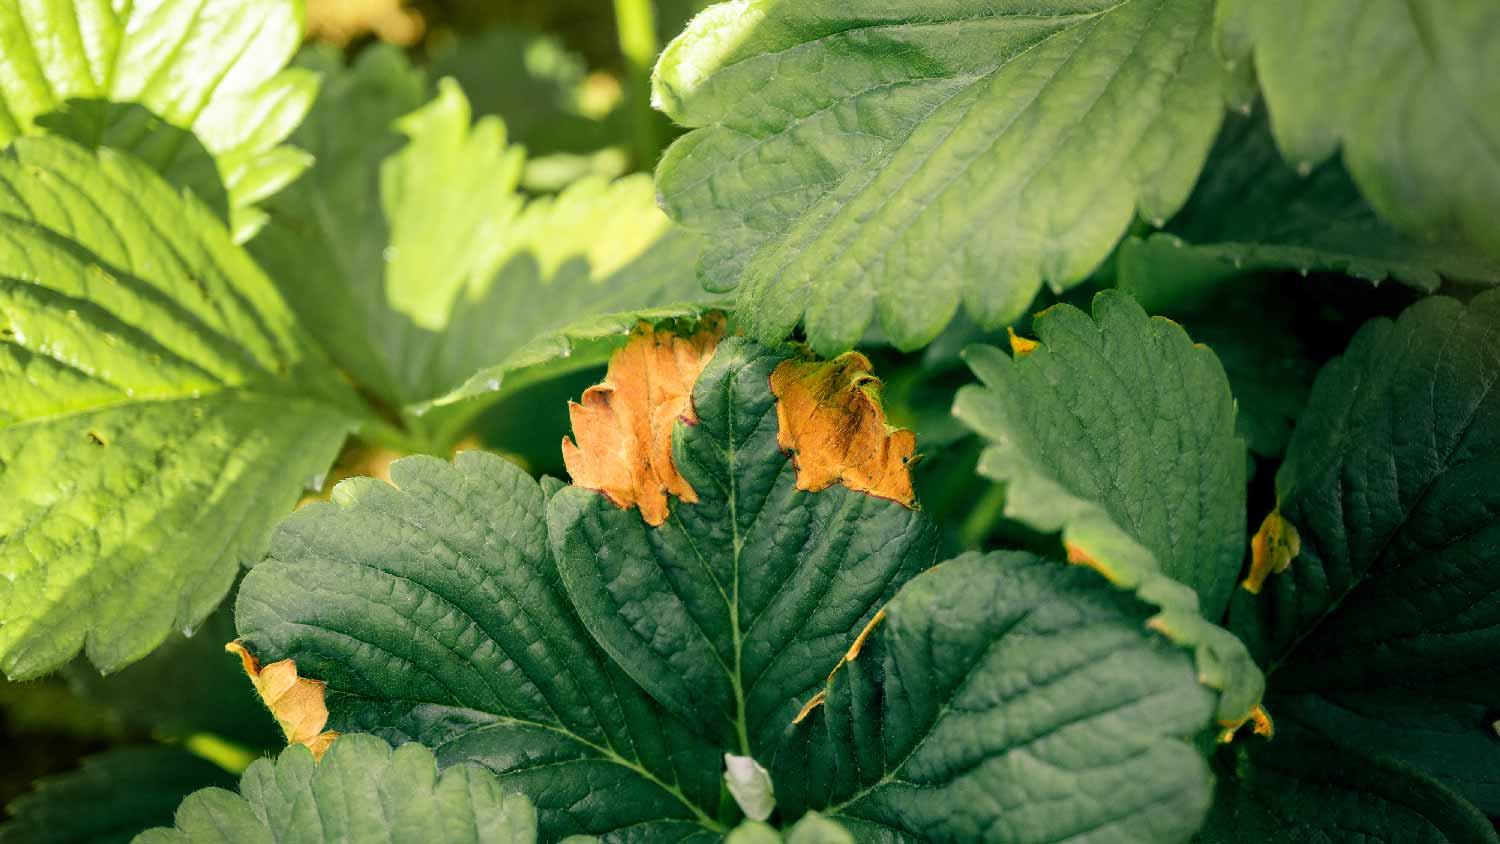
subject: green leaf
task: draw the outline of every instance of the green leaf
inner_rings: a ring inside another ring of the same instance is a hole
[[[980,473],[1008,486],[1005,515],[1035,529],[1061,533],[1071,558],[1098,568],[1119,585],[1133,589],[1164,612],[1154,623],[1182,643],[1199,650],[1200,668],[1211,685],[1226,690],[1224,720],[1242,719],[1258,699],[1262,679],[1238,641],[1210,622],[1221,618],[1240,569],[1245,546],[1245,446],[1235,433],[1235,409],[1224,372],[1212,352],[1194,344],[1175,322],[1150,318],[1129,296],[1109,290],[1095,297],[1093,318],[1072,306],[1058,304],[1033,322],[1040,346],[1013,358],[990,346],[972,346],[965,355],[984,385],[963,388],[954,405],[954,414],[992,443],[980,460]]]
[[[1500,392],[1494,389],[1500,362],[1500,292],[1492,290],[1465,304],[1442,296],[1423,300],[1395,320],[1375,320],[1363,327],[1344,354],[1322,370],[1276,479],[1278,514],[1299,533],[1301,552],[1284,572],[1252,571],[1251,581],[1266,579],[1257,599],[1246,594],[1233,605],[1232,622],[1260,652],[1275,695],[1321,695],[1329,708],[1376,693],[1392,693],[1365,716],[1386,721],[1384,750],[1421,765],[1488,808],[1500,807],[1494,783],[1475,783],[1475,761],[1434,752],[1411,752],[1420,733],[1443,731],[1444,712],[1467,704],[1472,748],[1493,747],[1492,718],[1474,717],[1500,699],[1500,683],[1490,670],[1500,656],[1500,568],[1500,490],[1490,481],[1500,469]],[[1340,719],[1325,711],[1313,719],[1335,729]]]
[[[1254,741],[1222,748],[1215,763],[1219,777],[1213,810],[1197,844],[1323,844],[1327,842],[1386,841],[1408,844],[1495,844],[1498,840],[1493,825],[1479,812],[1443,786],[1405,765],[1338,748],[1314,737],[1278,737],[1272,742]]]
[[[328,74],[322,95],[294,139],[319,159],[309,174],[269,203],[273,221],[252,244],[253,251],[339,365],[407,416],[406,423],[438,440],[484,405],[473,401],[461,411],[416,419],[427,408],[509,389],[511,375],[537,372],[564,357],[549,373],[601,364],[642,316],[651,320],[697,314],[707,299],[692,276],[697,240],[675,229],[655,207],[650,180],[639,177],[612,183],[586,179],[555,198],[527,202],[515,191],[524,155],[507,144],[505,126],[493,116],[471,123],[471,110],[461,90],[449,80],[425,106],[426,79],[393,47],[366,50],[350,69],[323,52],[304,59]]]
[[[771,769],[777,805],[787,841],[848,844],[831,819],[863,841],[1060,841],[1095,824],[1144,840],[1183,841],[1208,807],[1212,779],[1195,745],[1210,729],[1218,695],[1198,682],[1191,654],[1147,629],[1150,607],[1091,572],[1020,554],[960,558],[907,582],[931,562],[936,533],[919,510],[838,484],[813,492],[800,489],[806,474],[829,459],[810,436],[783,451],[783,435],[812,428],[795,414],[797,389],[829,373],[857,373],[845,387],[857,398],[873,388],[852,357],[820,367],[733,337],[720,344],[691,392],[691,417],[672,428],[671,466],[693,492],[670,502],[653,528],[649,507],[625,509],[599,491],[534,480],[499,457],[465,451],[452,463],[416,456],[392,464],[392,486],[362,478],[340,484],[331,503],[306,507],[282,523],[269,558],[251,570],[239,595],[237,620],[245,644],[264,661],[292,658],[300,675],[326,681],[331,727],[435,746],[440,764],[478,761],[536,802],[543,838],[592,833],[611,841],[775,842],[775,828],[748,822],[723,784],[724,753],[760,760]],[[632,406],[630,356],[661,340],[650,335],[610,365],[610,409]],[[597,391],[574,411],[579,454],[596,448],[585,409],[600,405]],[[658,419],[662,406],[632,411]]]
[[[845,663],[830,680],[825,705],[803,722],[772,766],[782,801],[819,808],[848,825],[861,841],[999,842],[1129,841],[1184,842],[1197,830],[1210,804],[1213,779],[1196,746],[1212,719],[1216,695],[1196,682],[1191,656],[1144,629],[1151,608],[1091,572],[1018,552],[964,555],[918,577],[902,590],[857,658]]]
[[[172,822],[174,812],[185,797],[201,788],[232,786],[236,778],[214,764],[177,747],[157,746],[113,750],[87,759],[77,771],[38,780],[35,790],[7,806],[11,818],[0,826],[0,844],[123,844],[145,829]]]
[[[281,731],[245,679],[238,660],[225,654],[224,645],[235,638],[232,609],[226,605],[213,613],[190,637],[175,632],[146,658],[117,673],[104,675],[82,662],[71,663],[62,671],[72,689],[80,698],[97,704],[135,728],[183,740],[200,733],[212,734],[255,750],[279,748],[285,744]]]
[[[1274,270],[1342,272],[1377,283],[1389,278],[1425,292],[1435,291],[1444,278],[1469,283],[1500,284],[1500,262],[1489,259],[1451,231],[1435,243],[1404,235],[1380,219],[1359,192],[1340,161],[1331,158],[1303,175],[1284,162],[1276,149],[1263,107],[1248,116],[1234,116],[1227,120],[1192,197],[1162,233],[1127,239],[1119,251],[1118,285],[1135,295],[1149,311],[1160,312],[1227,278]]]
[[[317,91],[317,77],[302,71],[281,71],[302,38],[303,10],[301,0],[244,0],[235,3],[177,0],[140,4],[86,0],[0,1],[0,145],[20,136],[51,130],[90,146],[108,145],[140,156],[175,183],[191,186],[229,222],[237,240],[247,240],[265,219],[253,205],[295,179],[311,163],[305,154],[280,144],[305,115]]]
[[[1315,5],[1296,0],[1223,0],[1220,9],[1220,38],[1225,56],[1232,62],[1253,62],[1269,109],[1275,139],[1286,159],[1306,173],[1339,151],[1353,178],[1377,212],[1403,230],[1428,238],[1451,237],[1457,231],[1495,258],[1500,260],[1500,231],[1493,223],[1500,211],[1500,114],[1492,106],[1500,97],[1500,56],[1491,47],[1500,34],[1500,10],[1489,0],[1333,0]]]
[[[218,604],[244,562],[262,553],[273,521],[288,511],[309,479],[325,470],[361,411],[352,394],[315,350],[271,284],[200,204],[177,193],[138,160],[106,148],[93,153],[61,139],[20,139],[0,159],[0,497],[8,503],[0,512],[0,667],[13,678],[33,677],[55,669],[83,647],[96,666],[113,671],[145,655],[174,629],[195,627]]]
[[[586,627],[628,674],[662,704],[735,753],[756,756],[778,737],[863,627],[900,584],[935,562],[936,535],[922,514],[899,503],[839,485],[815,494],[800,491],[797,472],[780,446],[777,401],[770,389],[772,372],[787,356],[732,337],[721,346],[692,393],[697,424],[678,426],[673,439],[673,463],[701,498],[695,505],[675,507],[664,524],[651,528],[635,510],[624,510],[596,492],[575,485],[556,494],[548,506],[549,531],[560,574]]]
[[[483,452],[463,452],[453,463],[413,456],[391,464],[392,487],[369,478],[350,479],[335,488],[332,503],[308,505],[287,519],[276,533],[269,557],[250,571],[238,595],[237,620],[243,639],[263,663],[293,657],[301,675],[327,681],[331,730],[374,732],[394,742],[417,741],[435,748],[442,766],[475,760],[501,775],[503,783],[534,798],[545,840],[651,824],[659,831],[690,831],[719,797],[720,751],[680,730],[668,729],[666,715],[619,670],[592,641],[572,609],[548,549],[543,488],[517,467]]]
[[[537,844],[536,812],[524,796],[504,792],[494,777],[476,765],[449,768],[439,776],[433,753],[412,743],[393,750],[372,736],[352,735],[337,739],[319,763],[304,746],[292,746],[276,760],[264,759],[253,764],[241,779],[239,795],[220,789],[205,789],[188,797],[177,812],[175,828],[152,829],[134,838],[135,844],[208,844],[248,842],[311,844],[332,841],[422,844],[439,840],[448,844]]]
[[[762,340],[781,340],[803,319],[812,347],[827,356],[853,346],[874,316],[899,348],[911,349],[931,341],[952,318],[960,304],[986,328],[1005,324],[1022,314],[1044,282],[1059,290],[1082,281],[1108,256],[1136,213],[1165,221],[1186,199],[1222,118],[1221,78],[1211,47],[1213,0],[1048,0],[1026,3],[979,0],[927,0],[897,7],[875,0],[750,0],[711,7],[665,50],[655,73],[656,105],[681,124],[700,128],[671,147],[658,169],[658,187],[671,217],[713,237],[699,272],[712,287],[739,289],[740,319]]]

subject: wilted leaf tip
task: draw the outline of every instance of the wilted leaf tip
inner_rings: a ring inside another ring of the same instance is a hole
[[[282,729],[289,744],[304,744],[319,759],[340,733],[324,730],[328,717],[324,696],[326,684],[321,681],[299,677],[294,660],[286,659],[262,667],[257,659],[238,640],[225,645],[225,650],[240,657],[244,669],[253,686]]]
[[[797,469],[797,488],[815,493],[840,482],[851,489],[913,506],[915,501],[909,466],[915,457],[915,437],[913,432],[889,427],[880,399],[881,381],[871,374],[871,362],[859,352],[849,352],[829,362],[785,360],[771,373],[770,386],[777,401],[778,445],[790,454]]]
[[[672,430],[679,417],[693,425],[697,422],[691,399],[693,386],[715,351],[726,329],[723,314],[709,313],[690,336],[641,322],[623,347],[611,357],[605,380],[585,391],[580,402],[569,402],[573,438],[565,437],[561,443],[565,465],[575,485],[599,491],[624,510],[637,505],[646,523],[657,527],[667,519],[669,493],[690,504],[699,501],[695,491],[677,470],[672,458]]]
[[[1272,574],[1279,574],[1285,571],[1300,552],[1300,536],[1296,528],[1277,511],[1272,511],[1265,519],[1252,539],[1252,561],[1250,571],[1242,583],[1242,587],[1253,594],[1259,594],[1267,578]]]

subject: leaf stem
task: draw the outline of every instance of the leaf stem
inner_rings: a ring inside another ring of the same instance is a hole
[[[658,121],[650,102],[651,74],[658,51],[655,12],[652,0],[613,0],[619,43],[625,61],[627,78],[627,101],[632,129],[633,156],[638,167],[648,168],[653,166],[660,151],[661,142]]]

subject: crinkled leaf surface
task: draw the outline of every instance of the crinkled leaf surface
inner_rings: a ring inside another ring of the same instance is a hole
[[[1108,255],[1136,212],[1165,221],[1185,201],[1221,121],[1221,79],[1212,48],[1212,0],[929,0],[897,5],[881,0],[738,0],[710,8],[664,51],[655,75],[655,101],[673,120],[698,129],[673,145],[659,167],[657,183],[670,216],[712,236],[700,272],[711,288],[739,288],[741,318],[761,339],[780,340],[803,319],[813,347],[827,356],[853,346],[875,315],[897,346],[908,349],[927,343],[949,322],[961,302],[980,323],[994,327],[1020,316],[1045,281],[1060,290],[1085,278]]]
[[[451,463],[415,456],[392,465],[393,487],[363,478],[340,484],[331,503],[307,507],[284,522],[269,558],[250,572],[237,603],[240,634],[265,659],[294,658],[303,674],[328,680],[332,726],[432,745],[442,765],[475,760],[536,802],[545,841],[580,831],[631,842],[717,841],[738,818],[719,790],[723,752],[754,756],[772,767],[782,823],[820,807],[862,841],[1062,841],[1095,825],[1106,831],[1099,840],[1186,840],[1207,809],[1212,780],[1194,744],[1211,727],[1218,695],[1198,682],[1191,655],[1146,628],[1150,607],[1090,571],[1021,555],[961,558],[899,586],[932,560],[935,534],[919,511],[838,485],[815,493],[797,490],[797,465],[777,447],[777,411],[769,377],[787,355],[733,337],[721,344],[693,391],[695,424],[676,423],[672,457],[699,501],[675,500],[659,528],[590,489],[537,483],[499,457],[468,451]],[[751,824],[730,836],[743,843],[778,840],[773,828]],[[839,841],[829,830],[796,824],[787,841]]]
[[[241,780],[239,794],[217,788],[198,791],[181,804],[174,827],[149,830],[133,839],[138,844],[261,844],[321,844],[335,841],[355,844],[537,844],[536,812],[526,797],[504,790],[493,775],[476,765],[453,766],[440,774],[432,751],[410,743],[394,750],[373,736],[357,735],[341,737],[317,764],[306,747],[292,746],[275,759],[261,759],[250,766]]]
[[[1493,224],[1500,211],[1500,112],[1492,106],[1500,97],[1500,54],[1492,47],[1500,35],[1500,9],[1490,0],[1335,0],[1314,4],[1293,0],[1225,0],[1220,7],[1220,41],[1230,61],[1252,61],[1269,109],[1273,131],[1282,153],[1300,168],[1311,169],[1340,151],[1352,177],[1378,212],[1399,227],[1426,237],[1449,236],[1457,230],[1500,261],[1500,229]]]
[[[643,315],[653,319],[695,314],[706,297],[692,275],[697,242],[656,211],[651,184],[643,177],[616,182],[582,181],[557,198],[525,202],[515,190],[523,159],[521,149],[507,146],[504,125],[491,116],[472,123],[469,105],[456,84],[442,84],[435,100],[425,101],[426,79],[395,48],[373,48],[346,70],[336,56],[313,52],[304,61],[328,74],[321,97],[294,140],[317,156],[317,165],[271,203],[272,223],[252,244],[253,251],[341,366],[392,405],[414,411],[446,397],[449,401],[499,390],[509,374],[565,357],[568,368],[601,363]]]
[[[1201,629],[1189,636],[1227,637],[1223,647],[1237,649],[1232,636],[1202,622],[1221,618],[1241,568],[1245,538],[1245,444],[1236,436],[1234,404],[1224,372],[1211,350],[1194,345],[1182,328],[1167,320],[1149,318],[1130,296],[1109,290],[1095,298],[1093,317],[1069,305],[1058,305],[1039,316],[1032,325],[1041,345],[1014,358],[990,346],[972,346],[965,355],[984,385],[964,388],[955,402],[954,414],[992,443],[980,460],[980,473],[1009,486],[1005,515],[1041,531],[1062,533],[1067,544],[1119,582],[1134,586],[1160,580],[1160,588],[1144,586],[1169,612],[1182,611],[1182,623]]]
[[[1213,779],[1195,744],[1212,721],[1217,695],[1198,684],[1190,655],[1144,628],[1153,609],[1089,571],[1018,552],[962,556],[918,577],[902,590],[859,655],[831,677],[825,704],[802,722],[774,761],[773,772],[783,806],[820,808],[848,825],[861,841],[980,842],[1185,841],[1196,831],[1210,803]]]
[[[287,184],[309,165],[305,154],[280,144],[309,110],[317,89],[317,77],[302,71],[282,71],[302,37],[303,11],[301,0],[157,0],[148,3],[95,0],[5,0],[0,3],[0,143],[42,131],[60,132],[83,144],[117,147],[138,155],[177,184],[190,185],[207,202],[219,204],[238,240],[248,238],[265,219],[252,205]]]
[[[1373,758],[1310,736],[1278,736],[1271,743],[1254,740],[1221,748],[1215,762],[1218,784],[1213,809],[1204,829],[1195,840],[1200,844],[1325,844],[1329,842],[1384,841],[1406,844],[1495,844],[1498,840],[1493,825],[1481,813],[1439,783],[1409,767],[1387,759]]]
[[[1500,648],[1500,492],[1492,481],[1500,466],[1500,292],[1489,292],[1464,305],[1442,296],[1423,300],[1395,320],[1377,320],[1360,331],[1344,355],[1322,370],[1276,480],[1280,514],[1301,534],[1301,552],[1284,573],[1269,576],[1259,596],[1237,598],[1231,621],[1263,656],[1274,695],[1321,696],[1293,704],[1301,719],[1340,735],[1342,723],[1373,741],[1369,746],[1422,765],[1489,811],[1500,808],[1498,744],[1489,723],[1500,688],[1493,670]],[[1468,722],[1469,754],[1445,753],[1435,735],[1453,731],[1455,720]]]
[[[0,499],[0,667],[12,677],[32,677],[56,668],[83,647],[100,669],[115,670],[143,656],[175,629],[195,627],[221,599],[244,562],[262,554],[273,522],[288,511],[309,478],[325,470],[361,410],[301,329],[271,283],[197,201],[179,194],[136,159],[106,148],[94,153],[63,139],[19,139],[0,159]]]
[[[234,786],[235,777],[211,762],[178,747],[160,746],[118,749],[86,759],[78,770],[38,781],[35,791],[12,802],[7,808],[12,817],[0,825],[0,844],[123,844],[145,829],[171,822],[175,811],[185,797],[202,788]]]

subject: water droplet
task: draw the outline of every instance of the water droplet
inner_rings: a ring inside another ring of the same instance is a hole
[[[393,261],[399,253],[398,247],[394,246],[387,246],[382,252],[382,257],[384,261],[389,262]]]
[[[1157,228],[1161,228],[1164,226],[1166,221],[1165,218],[1159,216],[1153,218],[1151,222],[1153,226]]]
[[[314,474],[305,482],[305,488],[310,491],[316,492],[321,490],[326,482],[327,478],[326,470],[325,472]]]
[[[191,626],[186,626],[181,629],[182,636],[189,638],[193,638],[198,629]]]
[[[501,383],[498,378],[492,378],[486,381],[485,387],[486,391],[493,392],[500,390]]]
[[[1304,161],[1297,164],[1296,169],[1299,176],[1306,177],[1310,175],[1313,169],[1313,164],[1309,161]]]
[[[1306,267],[1301,267],[1303,268],[1299,268],[1299,272],[1302,277],[1308,277],[1310,273],[1310,268]]]

